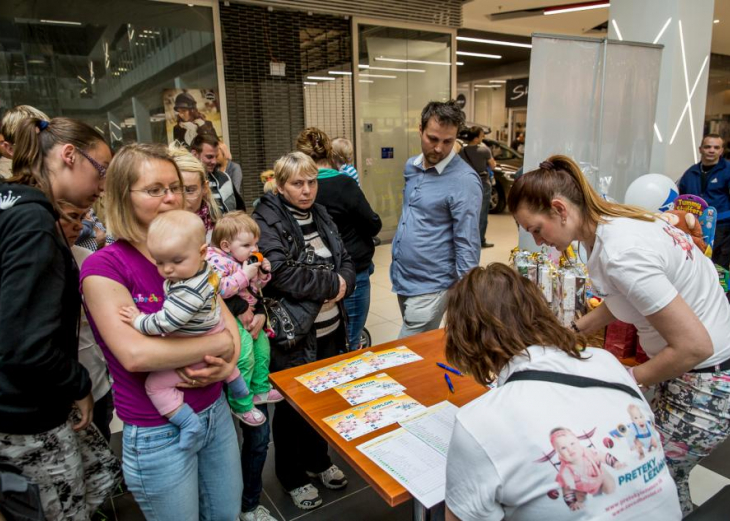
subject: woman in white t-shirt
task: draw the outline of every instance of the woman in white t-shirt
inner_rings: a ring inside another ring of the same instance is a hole
[[[594,290],[606,302],[571,325],[577,331],[590,334],[617,319],[637,326],[641,344],[651,360],[630,371],[639,386],[657,385],[652,405],[672,473],[677,483],[684,514],[692,510],[688,481],[690,470],[730,434],[730,308],[721,288],[712,262],[694,245],[690,236],[638,208],[605,201],[592,189],[576,164],[567,156],[553,156],[533,171],[525,174],[515,183],[508,197],[509,208],[519,224],[533,235],[538,245],[547,244],[563,251],[572,241],[579,240],[588,252],[587,266]]]
[[[585,337],[561,326],[534,284],[501,263],[473,269],[449,291],[447,302],[446,353],[448,361],[483,384],[497,383],[495,388],[459,410],[448,452],[446,494],[447,520],[598,520],[680,520],[681,514],[676,488],[667,468],[651,410],[630,375],[610,353],[597,348],[585,348]]]

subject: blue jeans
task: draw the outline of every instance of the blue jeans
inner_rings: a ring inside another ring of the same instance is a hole
[[[260,497],[263,486],[262,474],[267,456],[270,434],[270,422],[268,421],[262,425],[255,427],[240,423],[243,436],[243,443],[241,449],[241,467],[244,485],[243,489],[241,511],[249,512],[255,509],[260,503]],[[256,406],[268,419],[269,415],[267,405]]]
[[[147,520],[158,521],[236,520],[240,510],[240,500],[242,492],[242,479],[237,438],[229,407],[222,394],[215,403],[198,414],[204,428],[204,436],[198,443],[197,450],[183,451],[179,449],[179,428],[171,424],[155,427],[141,427],[125,424],[123,431],[123,453],[122,464],[125,481]]]
[[[356,284],[354,292],[344,300],[344,303],[348,317],[348,329],[347,333],[349,348],[351,351],[360,348],[360,338],[368,315],[370,304],[370,295],[371,291],[370,276],[374,271],[374,265],[371,263],[369,268],[361,271],[356,274]]]
[[[482,178],[483,194],[482,204],[480,209],[479,228],[480,240],[483,245],[486,241],[486,233],[488,224],[489,210],[491,205],[492,185],[489,177]]]

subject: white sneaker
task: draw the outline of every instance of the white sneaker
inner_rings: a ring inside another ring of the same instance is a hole
[[[261,505],[259,505],[252,511],[244,513],[240,513],[239,518],[240,521],[278,521],[277,519],[270,515],[270,511]]]
[[[239,413],[232,410],[231,414],[245,424],[252,427],[257,427],[261,425],[266,422],[266,416],[260,411],[255,407],[250,410],[244,413]]]
[[[313,478],[318,477],[326,488],[334,490],[345,488],[344,487],[349,483],[345,475],[336,465],[333,465],[321,473],[315,473],[307,471],[308,476]]]
[[[296,506],[301,509],[306,510],[314,509],[322,504],[322,500],[318,493],[318,491],[312,484],[308,484],[297,488],[289,492]]]

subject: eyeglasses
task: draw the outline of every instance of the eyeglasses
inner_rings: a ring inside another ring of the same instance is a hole
[[[130,192],[145,192],[148,196],[157,198],[162,197],[169,191],[171,193],[177,195],[181,195],[185,191],[185,187],[181,185],[177,185],[165,188],[161,187],[155,187],[151,188],[143,189],[130,190]]]
[[[98,162],[85,152],[77,147],[76,150],[84,157],[88,160],[97,171],[101,179],[106,178],[107,168]]]
[[[185,185],[184,187],[184,191],[186,195],[196,195],[201,189],[202,188],[196,185]]]

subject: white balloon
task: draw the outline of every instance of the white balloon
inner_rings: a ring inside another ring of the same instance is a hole
[[[639,206],[653,212],[659,211],[663,212],[674,208],[673,202],[679,194],[678,188],[672,179],[664,175],[656,173],[649,173],[638,178],[631,183],[627,190],[625,197],[625,204]]]

